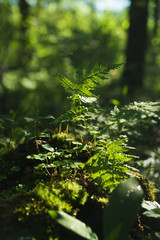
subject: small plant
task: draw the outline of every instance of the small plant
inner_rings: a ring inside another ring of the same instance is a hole
[[[45,152],[37,154],[29,155],[27,159],[34,159],[42,162],[34,168],[52,176],[52,175],[56,168],[60,174],[67,177],[67,173],[76,175],[77,169],[83,169],[87,175],[87,180],[96,184],[98,184],[99,188],[110,190],[114,189],[119,183],[130,175],[132,170],[138,171],[127,163],[137,156],[128,153],[132,148],[127,145],[129,137],[130,140],[130,128],[137,127],[141,124],[145,126],[154,125],[159,121],[160,113],[159,103],[134,103],[119,109],[116,106],[107,116],[107,112],[98,106],[98,98],[93,92],[101,80],[106,79],[109,70],[118,68],[121,64],[115,64],[106,68],[99,65],[89,65],[87,69],[80,68],[76,73],[75,77],[72,81],[65,77],[59,75],[60,81],[62,85],[71,95],[69,98],[70,102],[70,109],[55,120],[50,124],[59,125],[59,128],[57,136],[57,141],[66,134],[66,138],[61,147],[55,148],[51,146],[46,147],[47,145],[37,141],[38,145],[40,143]],[[86,159],[81,159],[80,155],[88,155]],[[51,145],[54,144],[51,140]]]
[[[107,78],[107,73],[112,69],[118,68],[122,64],[114,64],[116,65],[111,65],[107,68],[103,67],[100,65],[89,65],[85,71],[82,67],[76,72],[75,79],[72,81],[60,75],[60,81],[62,85],[66,90],[66,91],[71,93],[70,102],[71,107],[67,112],[54,121],[54,124],[60,124],[60,129],[62,128],[62,124],[66,124],[66,132],[68,133],[70,124],[72,126],[71,130],[74,128],[76,135],[79,134],[81,141],[78,145],[81,145],[77,151],[87,151],[91,153],[91,155],[85,165],[86,170],[89,175],[89,180],[93,181],[101,187],[103,188],[112,189],[119,184],[120,181],[128,177],[128,173],[131,169],[130,165],[125,164],[134,157],[126,153],[128,149],[127,144],[127,138],[124,136],[117,137],[117,139],[112,140],[110,135],[108,133],[107,135],[102,133],[102,124],[100,120],[100,116],[107,120],[108,119],[102,115],[105,115],[105,111],[98,107],[98,103],[97,102],[98,98],[93,92],[98,84],[100,80],[103,80]]]

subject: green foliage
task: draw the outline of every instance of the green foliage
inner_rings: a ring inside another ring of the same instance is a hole
[[[113,227],[119,226],[114,221],[111,228],[111,220],[107,225],[115,234],[120,235],[122,228],[126,227],[126,231],[122,231],[128,235],[131,226],[127,217],[123,212],[125,207],[116,203],[119,195],[123,195],[121,200],[127,201],[126,198],[130,187],[132,188],[131,195],[132,200],[136,198],[138,204],[139,200],[136,190],[137,183],[131,180],[126,181],[123,187],[122,181],[133,175],[137,178],[144,192],[145,200],[154,201],[156,196],[153,193],[154,186],[143,176],[136,167],[136,149],[127,145],[133,144],[135,146],[143,143],[140,138],[143,134],[152,133],[159,128],[160,113],[159,102],[143,102],[139,103],[135,102],[120,108],[116,107],[111,111],[99,108],[98,98],[95,94],[94,90],[101,80],[105,77],[109,70],[119,67],[120,64],[105,68],[100,65],[91,65],[85,70],[81,68],[76,74],[75,79],[70,80],[61,76],[60,80],[65,89],[71,93],[70,99],[70,109],[55,119],[52,115],[41,116],[37,108],[31,116],[27,116],[22,121],[17,121],[16,114],[12,111],[9,116],[1,115],[1,125],[2,133],[0,137],[1,141],[1,157],[2,167],[0,170],[1,179],[0,194],[0,205],[2,210],[9,207],[12,211],[12,217],[16,219],[15,224],[26,223],[29,229],[29,234],[39,240],[35,233],[31,233],[33,229],[29,220],[39,218],[39,224],[45,225],[43,222],[45,218],[48,224],[44,229],[46,236],[44,239],[50,238],[48,233],[58,229],[56,225],[52,229],[48,214],[48,210],[63,211],[75,216],[81,210],[81,206],[86,204],[89,200],[99,201],[102,205],[106,203],[113,190],[113,195],[110,201],[114,204],[107,209],[114,208],[116,213],[121,209],[118,220],[122,221],[120,227],[116,229]],[[133,222],[138,205],[131,203],[129,193],[127,209],[132,208],[130,220]],[[61,225],[66,225],[66,219],[64,220],[59,211],[58,213]],[[157,130],[154,146],[158,145],[158,138],[159,134]],[[80,233],[81,223],[77,222],[79,226],[74,230]],[[149,213],[155,216],[160,213],[154,211]],[[84,226],[84,234],[87,234],[88,229]],[[109,237],[113,238],[112,233],[108,231]],[[126,235],[122,234],[121,238],[125,239]],[[151,147],[148,141],[145,146]],[[106,215],[114,215],[112,211]],[[11,228],[10,234],[15,231]],[[22,199],[22,201],[17,201],[17,198]],[[89,230],[91,239],[92,232]],[[61,236],[58,232],[56,237]],[[119,209],[114,206],[120,206]],[[69,217],[70,221],[74,220]],[[18,137],[16,133],[20,133]]]
[[[91,240],[98,240],[98,238],[96,234],[87,226],[82,222],[65,213],[65,212],[50,210],[49,213],[52,218],[61,225],[71,231],[77,234],[86,239]]]
[[[155,188],[153,184],[144,176],[137,172],[133,172],[132,174],[137,177],[137,178],[141,184],[143,191],[144,189],[145,196],[145,200],[153,201],[155,200],[155,196],[154,189]]]
[[[50,144],[54,144],[55,141],[56,143],[56,147],[54,148],[50,145],[45,143],[41,143],[41,141],[37,141],[38,145],[42,148],[44,152],[42,153],[43,152],[36,154],[29,155],[28,154],[27,159],[35,160],[37,162],[35,168],[36,172],[40,174],[44,173],[49,176],[52,176],[52,174],[56,175],[57,170],[58,171],[57,176],[58,174],[64,177],[70,176],[72,174],[76,174],[76,171],[82,169],[84,166],[83,160],[82,160],[78,157],[81,152],[83,151],[82,144],[81,142],[75,141],[74,137],[71,135],[63,133],[55,135],[54,134],[50,142]]]
[[[14,209],[18,214],[22,213],[25,216],[41,214],[43,214],[48,210],[46,209],[51,209],[51,208],[56,210],[63,211],[74,214],[76,214],[76,209],[73,208],[74,204],[76,206],[85,204],[85,203],[87,199],[87,192],[79,184],[74,181],[61,181],[49,183],[39,183],[30,193],[30,197],[31,195],[30,201],[26,202],[23,203],[23,207]]]
[[[120,64],[109,66],[107,69],[101,66],[89,66],[85,71],[81,68],[76,75],[76,84],[65,78],[61,77],[61,82],[67,91],[72,91],[71,104],[71,109],[62,115],[52,123],[58,124],[67,123],[67,132],[69,123],[73,124],[74,128],[78,128],[86,132],[86,134],[80,134],[81,141],[75,141],[71,138],[66,139],[63,149],[53,149],[52,147],[41,144],[42,147],[49,152],[44,153],[34,154],[26,158],[33,159],[43,162],[34,167],[37,170],[47,171],[50,176],[55,169],[57,169],[63,174],[68,173],[69,169],[73,169],[86,168],[89,175],[87,180],[95,181],[93,182],[103,189],[113,189],[118,185],[120,181],[128,177],[131,167],[125,163],[131,160],[133,156],[126,154],[127,151],[126,138],[124,142],[123,138],[115,140],[107,139],[100,135],[98,119],[101,109],[92,107],[92,105],[96,99],[91,92],[99,82],[103,75],[106,75],[110,69],[114,69],[120,66]],[[83,159],[80,161],[75,158],[75,154],[79,155],[81,152],[89,151],[92,156],[88,160],[84,166]],[[93,143],[90,147],[88,144],[83,144],[83,138],[90,135],[93,136]],[[79,89],[84,91],[79,92]],[[70,142],[68,146],[67,141]],[[89,104],[89,107],[85,106]],[[84,95],[79,95],[80,93]]]
[[[141,203],[143,199],[143,191],[135,178],[131,178],[127,180],[119,184],[119,185],[113,192],[109,202],[108,203],[105,208],[104,215],[103,228],[104,232],[103,239],[106,240],[113,240],[128,239],[129,232],[136,217],[141,208]],[[82,222],[74,218],[63,212],[55,211],[52,210],[48,212],[52,218],[61,225],[71,231],[87,239],[91,240],[98,239],[95,233],[87,226]]]
[[[92,106],[88,107],[87,105],[91,104],[96,103],[97,97],[92,92],[96,87],[102,79],[104,80],[109,71],[120,67],[122,65],[120,64],[113,64],[107,67],[107,68],[100,65],[96,65],[90,64],[87,69],[80,68],[76,73],[75,78],[75,79],[71,81],[67,78],[60,75],[59,76],[61,84],[65,89],[68,92],[72,93],[72,96],[70,98],[71,106],[69,111],[59,117],[54,123],[72,122],[73,123],[79,124],[82,128],[86,127],[86,122],[89,121],[93,120],[95,116],[95,111],[98,116],[98,109],[95,110]],[[82,122],[84,123],[82,127]]]
[[[116,130],[116,129],[121,133],[125,133],[129,135],[130,134],[129,130],[139,131],[142,126],[142,128],[141,132],[145,129],[143,128],[147,128],[150,126],[155,125],[159,122],[160,118],[160,102],[134,102],[119,109],[116,106],[110,113],[110,119],[106,121],[105,122],[105,126],[102,131],[113,130],[111,129]]]
[[[0,31],[0,46],[2,50],[0,56],[0,62],[2,67],[0,85],[1,101],[4,102],[3,107],[0,107],[1,112],[6,113],[11,109],[19,110],[20,114],[25,115],[33,111],[37,104],[41,111],[46,114],[51,113],[58,115],[66,110],[66,106],[63,104],[65,95],[64,90],[59,86],[57,74],[59,72],[65,75],[67,71],[70,75],[79,65],[86,65],[89,61],[93,60],[102,64],[106,64],[119,61],[123,57],[119,57],[119,46],[123,45],[123,40],[125,37],[123,30],[118,27],[118,31],[113,31],[112,26],[118,26],[120,20],[115,18],[113,13],[99,16],[87,3],[81,3],[84,6],[80,8],[76,0],[74,5],[72,1],[55,1],[55,3],[43,1],[35,3],[28,2],[29,11],[24,10],[20,11],[19,2],[13,2],[9,0],[7,2],[3,1],[0,4],[0,20],[2,24]],[[23,13],[27,13],[25,17],[23,19]],[[8,33],[4,29],[9,29]],[[25,28],[25,34],[22,32]],[[66,2],[68,7],[66,9]],[[82,10],[84,7],[85,11]]]
[[[155,201],[154,202],[148,201],[144,201],[146,202],[143,202],[142,206],[146,211],[142,214],[148,217],[156,218],[160,218],[160,205],[159,203]]]
[[[142,207],[147,210],[151,210],[156,208],[160,208],[160,204],[158,202],[154,201],[145,201],[142,203]]]
[[[28,234],[38,240],[41,238],[48,240],[51,230],[53,226],[50,222],[48,214],[48,210],[52,209],[67,212],[73,215],[76,215],[79,208],[84,205],[87,200],[88,194],[84,188],[75,181],[67,180],[69,181],[59,180],[60,181],[44,182],[39,182],[34,188],[29,191],[14,193],[8,197],[6,196],[0,199],[0,204],[1,218],[0,229],[3,230],[1,235],[2,239],[6,239],[6,236],[12,239],[19,239],[18,236],[25,237],[26,230]],[[35,222],[37,222],[38,227],[35,227]],[[37,238],[38,233],[41,228],[40,234]],[[17,238],[16,238],[15,234],[18,234]]]
[[[136,179],[132,178],[131,178],[127,180],[119,184],[119,185],[113,192],[109,202],[106,207],[105,209],[104,216],[104,239],[107,240],[111,240],[128,239],[128,235],[131,228],[136,218],[137,214],[140,210],[141,209],[141,205],[144,195],[143,196],[143,191]]]
[[[61,84],[66,90],[67,92],[71,92],[72,94],[76,94],[80,95],[84,97],[95,97],[91,91],[93,91],[95,88],[98,83],[99,85],[99,80],[105,80],[106,78],[106,74],[111,70],[119,68],[122,65],[120,64],[113,64],[109,66],[107,68],[100,65],[96,65],[90,64],[87,69],[80,68],[76,73],[76,78],[73,82],[68,79],[67,78],[60,75],[59,74]]]
[[[90,65],[85,71],[81,68],[76,74],[76,80],[73,82],[61,76],[60,80],[65,89],[73,94],[71,98],[71,109],[67,112],[58,118],[54,123],[60,123],[65,122],[74,124],[74,126],[79,128],[86,132],[86,136],[90,134],[93,138],[93,143],[90,148],[86,145],[84,146],[84,150],[88,150],[92,152],[92,156],[88,160],[86,164],[87,170],[90,174],[90,178],[97,184],[99,184],[99,187],[111,189],[118,185],[121,180],[128,177],[127,173],[132,169],[125,163],[132,159],[133,156],[130,156],[125,153],[127,150],[127,146],[123,139],[119,140],[119,139],[113,141],[109,138],[107,139],[100,133],[100,129],[98,117],[101,113],[101,109],[98,108],[93,105],[96,99],[92,92],[98,83],[100,79],[106,78],[108,71],[112,69],[118,68],[121,64],[117,64],[115,65],[111,65],[107,68],[100,66],[96,65]],[[91,106],[85,106],[91,103]]]
[[[147,211],[146,211],[142,214],[145,215],[148,217],[156,218],[160,218],[160,208],[154,208],[153,210]]]
[[[126,154],[127,147],[125,145],[123,141],[124,140],[120,140],[114,141],[108,140],[107,143],[100,141],[100,144],[95,147],[97,149],[93,157],[92,157],[88,160],[86,164],[88,168],[88,170],[91,174],[90,176],[96,184],[103,188],[112,189],[119,184],[119,182],[128,177],[128,175],[132,168],[128,165],[126,163],[131,160],[133,156]]]
[[[144,192],[145,200],[155,201],[154,184],[159,188],[159,165],[158,160],[160,155],[159,142],[160,102],[135,102],[121,107],[121,88],[116,81],[119,77],[119,71],[111,72],[110,79],[106,80],[109,71],[119,68],[120,64],[115,64],[107,66],[109,62],[124,62],[124,42],[129,24],[124,13],[96,13],[93,2],[79,7],[80,1],[30,1],[20,1],[2,0],[0,4],[0,50],[0,103],[0,136],[0,208],[1,212],[0,227],[3,240],[11,233],[10,239],[34,239],[55,240],[59,239],[58,226],[49,222],[48,209],[53,209],[67,212],[75,216],[81,209],[81,205],[86,204],[87,199],[106,202],[112,190],[123,180],[132,175],[136,176]],[[158,51],[152,51],[158,48],[158,35],[152,38],[152,47],[146,60],[148,73],[144,82],[145,86],[148,91],[148,99],[159,99],[159,62]],[[153,185],[141,174],[146,168],[143,160],[151,158],[156,163],[154,171],[150,164],[148,176],[154,181]],[[100,109],[97,95],[98,87],[100,93],[104,92],[100,106],[109,105],[110,95],[112,104],[119,106],[112,109]],[[144,239],[158,239],[149,226],[144,232]],[[77,72],[77,66],[84,65],[93,60],[101,64],[91,64],[86,68],[81,67]],[[68,94],[72,94],[69,98],[70,108],[67,112],[68,106],[64,101]],[[152,216],[157,216],[158,211],[153,209]],[[127,87],[123,88],[123,95],[127,95]],[[145,91],[140,98],[144,100],[147,93]],[[152,89],[157,95],[151,94]],[[140,161],[134,156],[139,155]],[[20,3],[26,3],[25,8]],[[57,232],[52,236],[51,231]],[[59,81],[57,75],[60,71]],[[98,84],[102,82],[102,87]],[[111,83],[113,79],[113,88]]]

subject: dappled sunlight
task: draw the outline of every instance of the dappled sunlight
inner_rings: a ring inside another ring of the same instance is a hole
[[[132,240],[143,239],[156,240],[160,239],[160,186],[160,55],[159,50],[160,42],[159,1],[144,0],[10,0],[0,0],[0,167],[0,227],[2,240],[69,240],[79,240],[83,238],[90,240],[120,240],[127,239]]]

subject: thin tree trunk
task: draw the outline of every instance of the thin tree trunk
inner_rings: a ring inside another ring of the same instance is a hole
[[[141,88],[143,85],[144,66],[145,56],[147,41],[147,30],[148,8],[148,4],[149,0],[131,0],[130,10],[129,14],[130,20],[130,25],[128,33],[128,39],[126,53],[126,63],[122,78],[122,82],[123,86],[127,86],[128,88],[128,92],[130,96],[134,96],[135,93],[137,89]]]
[[[28,33],[29,21],[29,5],[27,1],[25,0],[19,0],[19,8],[21,15],[20,32],[20,58],[19,66],[25,69],[25,68],[30,56],[29,41]]]

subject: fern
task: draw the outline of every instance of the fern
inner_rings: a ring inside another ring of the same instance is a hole
[[[81,67],[78,70],[75,75],[75,79],[71,81],[67,78],[59,74],[60,84],[64,87],[66,91],[72,94],[70,98],[71,104],[70,110],[64,114],[54,121],[55,124],[60,123],[67,123],[65,122],[77,124],[75,125],[79,126],[84,127],[86,128],[87,121],[93,120],[93,115],[94,109],[92,106],[88,108],[88,107],[82,105],[87,104],[92,104],[97,101],[97,96],[94,95],[92,91],[94,90],[99,83],[99,81],[103,79],[104,80],[109,71],[115,69],[119,68],[122,64],[113,64],[108,66],[107,68],[101,65],[95,64],[91,64],[85,69]]]
[[[36,169],[50,168],[71,169],[81,167],[81,163],[72,159],[75,150],[76,154],[83,151],[89,151],[92,156],[87,161],[84,167],[89,174],[90,180],[97,184],[102,188],[112,189],[116,187],[123,179],[128,177],[132,169],[127,163],[135,157],[126,153],[129,148],[127,145],[127,136],[129,136],[129,127],[136,126],[141,123],[153,124],[160,120],[160,104],[151,102],[148,103],[144,102],[139,103],[135,102],[119,109],[116,107],[107,115],[105,115],[103,110],[99,109],[98,105],[96,105],[97,101],[97,97],[92,92],[99,83],[100,80],[106,79],[106,76],[109,70],[118,68],[121,64],[110,65],[107,69],[100,65],[92,65],[90,64],[87,69],[80,68],[76,73],[74,81],[60,75],[60,81],[62,85],[68,92],[73,93],[70,97],[71,105],[70,109],[53,122],[60,125],[63,123],[74,125],[76,135],[80,130],[81,145],[72,149],[66,149],[55,159],[53,159],[54,153],[49,152],[43,155],[32,156],[34,159],[44,157],[44,161],[49,160],[49,162],[38,165]],[[84,144],[83,138],[84,139],[91,141],[91,145]]]
[[[160,120],[160,102],[135,102],[125,106],[119,110],[115,107],[115,108],[111,113],[112,116],[118,120],[123,119],[127,122],[129,123],[133,123],[138,120],[139,121],[143,121],[147,119],[151,119]]]
[[[134,156],[133,156],[126,154],[128,150],[126,145],[125,145],[123,140],[117,140],[113,141],[109,140],[106,143],[105,141],[102,145],[102,141],[101,140],[100,145],[97,146],[97,150],[95,154],[86,162],[87,170],[90,174],[91,179],[101,187],[102,189],[105,188],[112,190],[114,188],[124,179],[128,177],[128,175],[132,168],[128,165],[127,166],[127,162],[131,160]]]
[[[120,67],[122,65],[120,64],[113,64],[108,66],[107,68],[101,65],[95,64],[96,65],[90,64],[87,69],[83,69],[82,67],[76,72],[74,81],[72,81],[63,76],[59,74],[59,78],[62,86],[66,89],[67,92],[71,92],[73,94],[77,94],[81,95],[85,97],[95,97],[95,95],[90,91],[93,91],[96,87],[98,85],[99,81],[103,79],[103,80],[106,79],[106,76],[110,70],[116,69]]]
[[[110,115],[107,120],[106,118],[105,125],[102,131],[101,130],[101,134],[108,132],[112,133],[112,135],[118,132],[118,134],[123,133],[127,134],[127,136],[131,134],[133,135],[133,131],[138,131],[138,133],[139,137],[141,132],[144,135],[148,128],[149,131],[149,127],[156,126],[160,121],[160,102],[135,102],[118,109],[117,105],[110,113]],[[132,129],[132,131],[129,130]]]
[[[70,110],[60,116],[53,122],[50,124],[54,123],[55,124],[59,123],[58,124],[66,122],[69,123],[71,121],[72,121],[76,114],[74,111]]]

